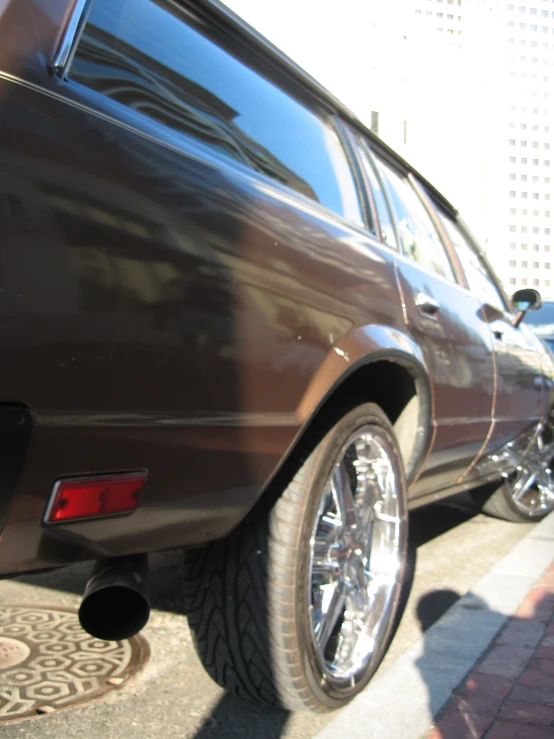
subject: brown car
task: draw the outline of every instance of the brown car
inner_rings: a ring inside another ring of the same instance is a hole
[[[239,694],[294,708],[324,710],[341,706],[365,687],[385,651],[398,605],[406,552],[409,509],[490,482],[486,510],[514,521],[538,520],[553,508],[552,359],[522,321],[526,310],[540,307],[539,293],[525,289],[509,301],[481,252],[447,200],[316,83],[222,6],[207,0],[3,0],[0,15],[0,573],[11,574],[89,560],[97,562],[81,608],[82,625],[99,638],[123,638],[142,628],[148,616],[146,556],[150,551],[186,547],[184,578],[189,615],[200,657],[215,680]]]

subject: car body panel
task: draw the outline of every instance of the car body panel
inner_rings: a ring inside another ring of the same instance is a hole
[[[416,495],[449,486],[463,473],[478,453],[490,427],[494,389],[490,334],[480,315],[478,301],[469,291],[437,275],[433,275],[411,260],[399,255],[397,259],[402,291],[406,308],[408,326],[423,351],[433,386],[433,414],[435,426],[433,452],[413,490]],[[416,304],[421,293],[437,301],[440,307],[436,316],[426,315]]]
[[[0,196],[14,205],[3,225],[6,238],[0,255],[3,277],[12,288],[1,293],[3,399],[24,402],[34,414],[33,437],[8,524],[0,541],[0,566],[5,571],[55,565],[71,559],[197,543],[225,535],[253,505],[310,414],[309,385],[322,364],[354,326],[363,326],[368,315],[398,336],[406,334],[391,252],[370,236],[329,215],[323,207],[291,197],[284,189],[218,161],[201,161],[195,149],[177,153],[171,142],[166,146],[92,108],[88,92],[75,85],[71,107],[58,94],[6,79],[0,81],[1,118],[0,123]],[[146,468],[150,471],[139,509],[132,516],[56,527],[55,531],[39,525],[51,490],[57,477]]]

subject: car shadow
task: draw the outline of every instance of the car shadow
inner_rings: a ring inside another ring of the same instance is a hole
[[[248,710],[245,711],[245,700],[226,693],[217,704],[194,735],[194,739],[234,739],[238,736],[251,737],[259,737],[265,739],[279,739],[283,734],[290,715],[286,710],[262,705],[251,702],[248,703]]]
[[[451,739],[453,730],[456,736],[471,737],[483,736],[493,725],[502,706],[524,671],[537,670],[536,652],[546,631],[548,619],[552,613],[552,605],[554,598],[550,592],[540,596],[541,585],[534,587],[525,599],[527,615],[509,616],[491,609],[483,599],[469,592],[460,606],[471,612],[479,611],[478,624],[488,623],[487,630],[494,634],[485,649],[477,658],[466,675],[445,701],[445,691],[436,653],[437,637],[429,627],[429,614],[441,609],[447,603],[454,604],[463,596],[449,589],[432,591],[420,598],[416,609],[424,645],[423,653],[415,663],[427,688],[429,713],[433,719],[434,730],[432,736],[436,739]],[[529,653],[525,663],[515,663],[503,653],[499,657],[497,647],[505,647],[506,651],[524,647],[519,651]],[[504,686],[504,694],[482,694],[482,686],[491,683]],[[535,604],[529,608],[530,600]]]

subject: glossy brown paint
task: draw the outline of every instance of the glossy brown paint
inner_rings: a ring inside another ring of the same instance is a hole
[[[107,118],[93,110],[84,90],[65,90],[45,76],[39,89],[20,79],[0,79],[1,195],[15,206],[3,221],[2,274],[6,287],[0,295],[2,322],[2,398],[26,403],[34,415],[33,437],[9,520],[0,542],[0,560],[3,571],[60,564],[71,559],[196,543],[225,535],[253,504],[314,409],[317,397],[309,393],[312,380],[341,338],[355,328],[374,322],[403,336],[405,329],[390,254],[368,235],[345,224],[320,207],[302,202],[245,174],[197,158]],[[60,476],[140,468],[150,471],[139,510],[131,516],[51,528],[39,526],[54,481]],[[339,380],[330,372],[327,391]]]
[[[33,429],[23,471],[0,502],[8,520],[0,538],[0,573],[65,564],[69,561],[201,543],[225,535],[257,501],[313,416],[353,373],[375,361],[389,361],[406,370],[414,380],[420,402],[408,466],[413,473],[429,451],[426,470],[411,495],[425,495],[454,482],[479,450],[489,428],[492,394],[491,343],[467,291],[458,293],[379,243],[375,237],[278,185],[168,138],[162,140],[146,119],[140,124],[82,87],[61,82],[45,72],[69,4],[12,0],[0,19],[0,37],[9,41],[0,48],[0,275],[0,369],[2,379],[0,401],[22,404],[33,416]],[[40,525],[53,484],[58,477],[148,468],[148,480],[137,511],[129,516],[51,527]],[[414,313],[413,292],[421,287],[436,293],[444,304],[443,323],[431,326]],[[311,105],[322,96],[308,84],[304,92]],[[329,97],[326,108],[343,113]]]

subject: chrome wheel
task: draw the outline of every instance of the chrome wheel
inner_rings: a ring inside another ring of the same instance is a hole
[[[521,513],[530,518],[542,517],[554,509],[554,432],[551,417],[551,422],[547,424],[539,424],[534,440],[523,461],[512,474],[505,478],[511,500],[515,506]]]
[[[312,643],[322,675],[330,686],[339,689],[355,685],[367,671],[370,664],[380,659],[389,634],[401,585],[407,538],[406,512],[398,461],[387,435],[381,427],[367,425],[354,432],[345,443],[324,489],[314,522],[310,543],[310,571],[308,598]]]

